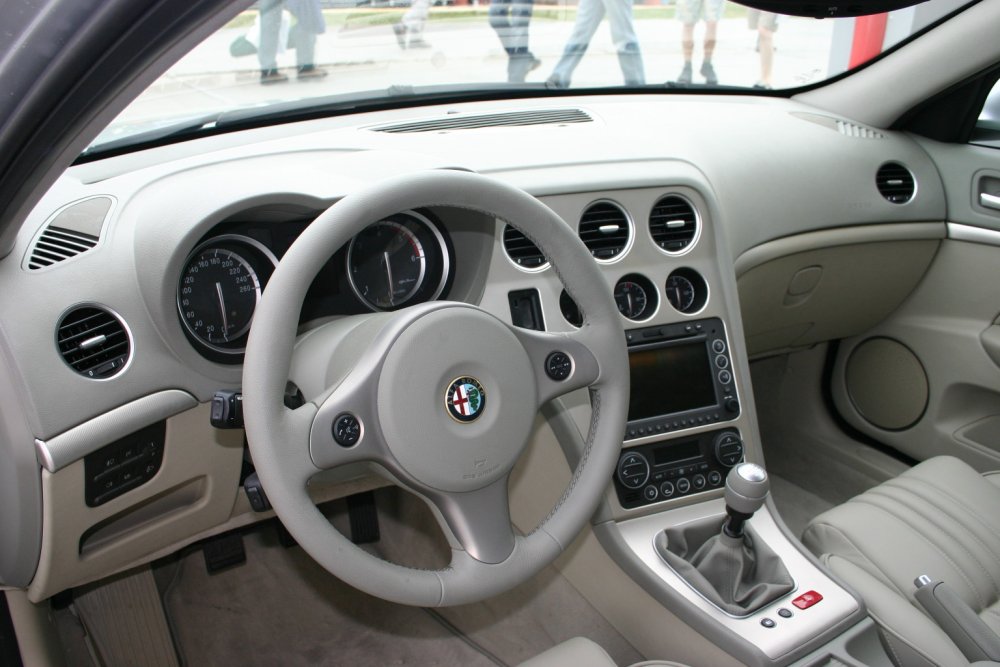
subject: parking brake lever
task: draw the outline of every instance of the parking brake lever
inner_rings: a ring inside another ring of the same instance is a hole
[[[959,648],[970,662],[985,661],[1000,661],[1000,638],[975,612],[967,603],[963,600],[944,582],[931,579],[928,575],[922,575],[914,581],[916,599],[938,625]]]

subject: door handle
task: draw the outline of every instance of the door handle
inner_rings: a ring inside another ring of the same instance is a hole
[[[1000,196],[981,192],[980,195],[980,203],[983,207],[1000,210]]]

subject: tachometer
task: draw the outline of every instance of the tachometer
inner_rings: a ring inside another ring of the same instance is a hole
[[[212,351],[230,354],[242,352],[262,289],[274,266],[273,255],[265,248],[249,238],[230,235],[211,239],[197,247],[187,259],[182,270],[177,297],[178,308],[181,320],[189,335],[196,341]]]
[[[374,223],[354,237],[348,249],[347,268],[349,282],[356,295],[373,309],[386,311],[393,310],[428,299],[436,298],[441,292],[448,277],[448,252],[441,234],[429,220],[414,212],[407,212]]]
[[[630,274],[625,276],[616,283],[613,293],[619,312],[628,319],[635,321],[647,319],[652,316],[656,309],[658,302],[655,286],[644,276],[639,274]]]

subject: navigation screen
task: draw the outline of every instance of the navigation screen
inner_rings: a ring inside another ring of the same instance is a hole
[[[630,351],[631,391],[628,420],[632,421],[716,405],[716,400],[708,351],[704,339],[691,343],[677,344]]]

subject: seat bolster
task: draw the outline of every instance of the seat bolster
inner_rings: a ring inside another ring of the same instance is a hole
[[[553,647],[542,653],[522,663],[519,667],[560,667],[570,665],[577,667],[616,667],[615,663],[604,649],[599,645],[591,640],[581,637],[574,637]]]
[[[895,664],[916,667],[952,667],[969,664],[964,656],[946,634],[933,621],[894,590],[848,559],[835,555],[829,555],[823,558],[825,564],[850,586],[862,594],[872,618],[878,624],[884,644]]]

